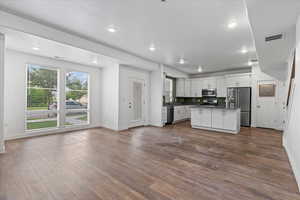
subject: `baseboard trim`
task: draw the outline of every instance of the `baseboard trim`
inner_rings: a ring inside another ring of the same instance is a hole
[[[75,131],[85,130],[89,129],[98,128],[103,128],[99,125],[90,125],[92,126],[75,127],[65,128],[61,128],[50,130],[41,131],[37,132],[28,132],[12,136],[5,137],[5,141],[13,140],[18,139],[28,138],[33,137],[43,136],[57,134],[65,133]]]
[[[282,138],[283,146],[285,149],[287,153],[288,157],[290,163],[295,177],[298,187],[298,191],[300,192],[300,172],[296,165],[296,163],[292,154],[288,147],[286,139],[283,134],[283,140]]]

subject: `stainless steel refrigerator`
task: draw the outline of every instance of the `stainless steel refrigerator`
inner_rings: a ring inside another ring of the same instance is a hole
[[[251,88],[249,87],[243,87],[239,88],[228,88],[227,91],[227,101],[229,105],[230,106],[239,107],[241,110],[241,126],[245,126],[250,127],[251,125]]]

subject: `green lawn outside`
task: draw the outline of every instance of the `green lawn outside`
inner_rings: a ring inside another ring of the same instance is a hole
[[[52,121],[36,122],[31,122],[27,123],[27,128],[28,130],[39,129],[48,128],[57,127],[57,121],[53,121],[52,119]]]
[[[48,110],[48,107],[27,107],[27,110]]]
[[[83,121],[87,121],[87,115],[83,116],[76,119]]]

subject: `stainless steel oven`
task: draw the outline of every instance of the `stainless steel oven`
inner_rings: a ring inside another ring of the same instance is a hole
[[[216,97],[217,95],[217,90],[215,89],[202,89],[202,97]]]
[[[202,104],[205,105],[210,105],[214,106],[218,105],[218,99],[215,97],[205,97],[204,99],[203,97]]]

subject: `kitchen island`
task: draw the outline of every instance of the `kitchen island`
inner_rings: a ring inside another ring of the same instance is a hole
[[[240,108],[230,108],[222,106],[194,106],[192,107],[191,108],[191,124],[192,128],[202,129],[228,133],[236,134],[240,132]]]

